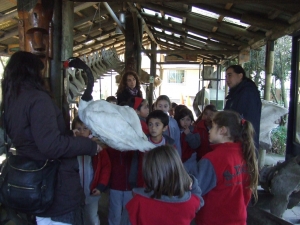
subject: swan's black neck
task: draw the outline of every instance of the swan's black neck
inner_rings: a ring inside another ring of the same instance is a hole
[[[81,59],[76,57],[73,57],[69,59],[69,64],[68,62],[69,67],[75,67],[73,68],[83,69],[86,74],[88,79],[87,86],[81,98],[83,100],[87,102],[92,100],[93,99],[92,94],[94,83],[94,77],[91,70]]]

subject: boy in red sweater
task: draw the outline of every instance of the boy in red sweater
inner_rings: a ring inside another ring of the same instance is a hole
[[[148,140],[156,146],[169,145],[171,145],[175,147],[175,141],[170,137],[162,133],[168,129],[169,120],[169,116],[167,114],[160,110],[153,110],[148,116],[146,120],[146,122],[148,126],[149,133],[148,138]]]

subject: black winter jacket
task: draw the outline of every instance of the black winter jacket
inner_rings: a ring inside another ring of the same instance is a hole
[[[133,96],[128,89],[125,88],[123,91],[123,92],[117,94],[117,101],[118,105],[125,103],[127,103],[131,97],[138,97],[143,98],[142,94],[143,93],[139,90],[136,96]]]
[[[39,216],[44,217],[59,216],[72,211],[84,202],[84,194],[80,183],[79,174],[79,169],[76,155],[95,155],[97,148],[97,144],[89,139],[81,137],[74,137],[66,134],[66,129],[62,114],[58,107],[55,104],[47,93],[31,88],[23,88],[19,96],[15,99],[5,97],[5,117],[7,133],[16,149],[17,154],[36,160],[56,159],[60,159],[61,163],[59,168],[57,184],[55,191],[54,201],[51,207],[45,212]]]
[[[261,109],[262,105],[259,92],[254,82],[248,78],[247,78],[235,87],[231,88],[227,97],[225,98],[227,99],[224,110],[232,110],[237,112],[245,119],[251,122],[255,131],[255,139],[254,137],[256,147],[258,150],[259,144],[260,123],[261,113]]]

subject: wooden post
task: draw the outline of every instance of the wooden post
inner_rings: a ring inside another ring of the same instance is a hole
[[[46,90],[47,89],[51,92],[50,81],[49,61],[52,59],[52,17],[53,15],[54,1],[38,0],[37,1],[31,0],[27,1],[19,0],[17,2],[17,7],[19,19],[18,29],[19,33],[19,40],[20,50],[30,52],[36,55],[40,58],[44,65],[44,69],[42,71],[42,77],[44,78]]]
[[[152,108],[151,107],[153,103],[153,98],[154,84],[154,80],[156,73],[156,54],[154,53],[152,53],[151,56],[150,72],[150,76],[149,83],[150,83],[149,88],[149,96],[147,96],[150,108]],[[151,50],[155,50],[157,46],[156,45],[152,40],[151,42]]]
[[[265,71],[265,82],[264,95],[264,99],[270,101],[271,80],[272,75],[274,66],[274,41],[267,41],[266,50],[266,54]]]
[[[63,0],[62,5],[62,44],[61,57],[62,61],[64,61],[73,56],[73,37],[74,17],[74,2],[72,1],[67,0]]]

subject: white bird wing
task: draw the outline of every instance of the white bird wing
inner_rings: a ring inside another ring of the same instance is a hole
[[[155,147],[152,143],[150,143],[145,135],[142,130],[141,126],[140,121],[135,111],[131,108],[127,106],[120,106],[109,103],[103,100],[92,101],[87,103],[81,100],[79,104],[79,108],[78,113],[80,118],[85,124],[93,133],[97,137],[109,146],[113,148],[121,151],[130,150],[135,150],[146,151],[151,149]]]

